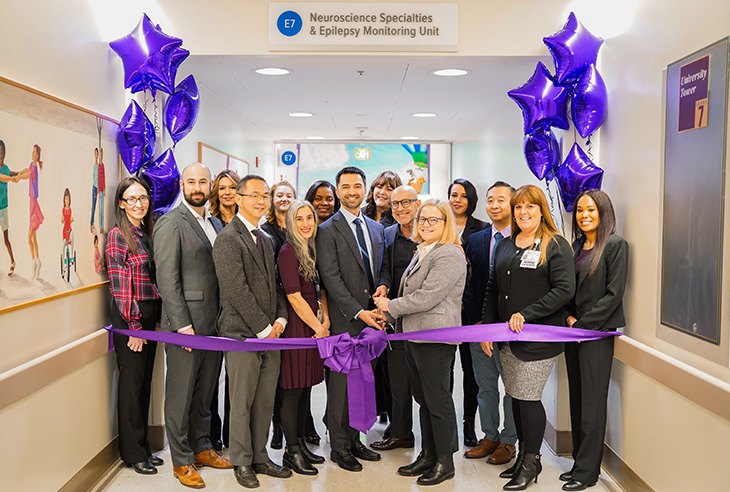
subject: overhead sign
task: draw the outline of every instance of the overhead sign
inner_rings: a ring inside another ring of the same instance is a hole
[[[269,50],[274,51],[456,51],[458,44],[458,4],[452,3],[269,3]]]

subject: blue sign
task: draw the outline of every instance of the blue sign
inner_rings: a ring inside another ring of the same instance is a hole
[[[284,165],[290,166],[294,164],[296,161],[296,155],[291,151],[286,151],[281,155],[281,159]]]
[[[302,27],[302,20],[300,15],[292,10],[281,13],[277,20],[277,28],[282,35],[290,37],[299,33]]]

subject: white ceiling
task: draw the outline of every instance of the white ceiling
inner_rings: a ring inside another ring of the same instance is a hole
[[[360,140],[360,128],[366,128],[362,137],[381,141],[398,140],[403,136],[417,136],[423,141],[457,142],[499,137],[494,131],[521,135],[521,125],[515,128],[517,119],[510,117],[511,125],[494,124],[501,113],[519,114],[519,107],[507,97],[507,91],[524,83],[534,71],[537,61],[550,62],[548,57],[373,56],[322,55],[298,55],[294,56],[190,56],[184,67],[223,104],[242,117],[250,128],[269,140],[300,141],[309,136],[321,136],[328,140]],[[255,69],[270,66],[289,68],[293,73],[283,76],[264,76],[254,73]],[[440,68],[465,68],[471,72],[461,77],[438,77],[430,72]],[[410,116],[418,111],[438,113],[435,118],[417,118]],[[294,111],[311,112],[314,117],[296,118],[287,115]]]

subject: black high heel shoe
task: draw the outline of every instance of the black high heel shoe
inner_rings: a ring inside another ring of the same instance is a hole
[[[299,449],[302,454],[309,463],[314,464],[320,464],[325,462],[325,458],[312,452],[307,446],[303,437],[299,437],[298,440]]]
[[[318,475],[318,470],[312,466],[299,449],[293,449],[296,447],[287,447],[282,459],[282,462],[285,467],[289,468],[298,474],[305,475]]]
[[[525,490],[533,480],[537,484],[537,479],[542,469],[542,467],[539,454],[525,453],[522,466],[515,476],[506,484],[503,487],[504,490],[514,491],[519,490]]]
[[[514,464],[510,467],[499,474],[499,478],[505,478],[512,479],[518,472],[521,468],[524,461],[524,456],[525,454],[522,446],[520,445],[518,454]]]

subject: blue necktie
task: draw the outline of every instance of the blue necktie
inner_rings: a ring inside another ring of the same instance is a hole
[[[370,259],[367,249],[366,241],[364,235],[360,219],[356,218],[354,221],[356,228],[356,235],[362,259],[364,264],[368,279],[370,293],[374,293],[374,281]]]
[[[490,276],[492,270],[494,266],[494,254],[497,246],[499,242],[503,239],[503,235],[499,232],[497,232],[494,236],[494,244],[490,253]]]

